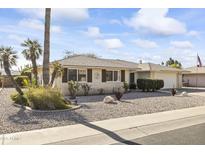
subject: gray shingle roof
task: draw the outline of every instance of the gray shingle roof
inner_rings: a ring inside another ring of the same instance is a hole
[[[125,61],[110,59],[95,58],[87,56],[81,55],[76,55],[78,56],[73,56],[66,59],[60,60],[59,59],[59,63],[60,63],[65,66],[78,66],[95,67],[105,67],[120,68],[137,69],[137,63],[134,63]]]
[[[141,71],[167,71],[180,72],[184,70],[175,68],[164,66],[158,64],[148,63],[144,63],[142,64],[138,64],[138,68],[141,68]]]
[[[188,72],[182,73],[185,74],[205,74],[205,66],[202,67],[190,67],[185,69],[186,71],[190,71]]]
[[[178,69],[164,66],[157,64],[150,63],[146,63],[140,64],[123,60],[115,59],[106,59],[90,57],[85,55],[77,55],[64,59],[58,61],[58,62],[65,66],[77,66],[96,67],[105,67],[120,68],[124,68],[131,69],[139,71],[168,71],[179,72],[183,71],[182,69]]]

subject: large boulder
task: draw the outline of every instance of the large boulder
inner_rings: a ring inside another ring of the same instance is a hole
[[[111,103],[109,104],[115,103],[115,99],[114,98],[110,96],[106,96],[103,100],[104,103],[109,103],[107,104]]]

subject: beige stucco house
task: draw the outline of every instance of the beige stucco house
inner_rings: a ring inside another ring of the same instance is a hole
[[[172,87],[178,88],[182,86],[182,75],[181,70],[163,66],[157,64],[147,63],[140,64],[132,62],[120,60],[112,59],[108,59],[96,58],[83,55],[75,55],[77,56],[72,56],[66,59],[59,60],[58,62],[61,63],[64,69],[64,74],[60,77],[55,80],[55,86],[61,90],[64,95],[69,95],[67,82],[71,80],[77,81],[80,83],[86,83],[90,85],[91,89],[90,93],[99,93],[102,89],[106,93],[110,93],[114,90],[118,88],[123,86],[123,82],[132,83],[136,83],[137,79],[142,78],[160,79],[164,80],[164,88],[174,88]],[[39,69],[39,81],[42,81],[42,69]],[[52,67],[51,70],[52,73]]]
[[[205,68],[204,66],[202,67],[192,67],[185,69],[187,72],[183,72],[183,82],[187,85],[185,86],[196,87],[205,87]]]

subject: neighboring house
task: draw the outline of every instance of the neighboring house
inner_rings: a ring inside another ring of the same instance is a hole
[[[1,85],[0,86],[2,86],[2,83],[4,87],[13,87],[13,86],[12,82],[11,82],[9,77],[7,76],[4,70],[0,70],[0,75],[2,82],[1,80]],[[11,70],[11,72],[12,76],[16,76],[20,75],[20,72],[19,71]]]
[[[61,63],[64,69],[64,73],[62,77],[57,78],[55,81],[55,86],[59,88],[64,95],[69,95],[67,82],[71,80],[77,81],[80,83],[86,83],[90,85],[91,89],[90,93],[100,93],[102,90],[106,93],[110,93],[119,88],[123,86],[123,82],[132,83],[136,83],[137,79],[142,78],[160,79],[164,80],[165,84],[165,88],[182,87],[182,77],[181,70],[167,67],[155,64],[148,63],[146,64],[140,64],[132,62],[121,60],[108,59],[96,58],[83,55],[75,55],[77,56],[72,56],[66,59],[60,60],[57,62]],[[39,81],[42,81],[42,67],[39,67]],[[52,72],[52,68],[51,66],[50,72]]]
[[[195,87],[205,87],[205,67],[191,67],[186,69],[184,69],[188,72],[183,72],[183,83],[187,84],[186,85],[186,86]]]

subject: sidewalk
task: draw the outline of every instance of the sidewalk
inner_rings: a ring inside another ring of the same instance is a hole
[[[0,135],[0,140],[1,144],[46,144],[53,143],[66,140],[70,140],[78,138],[86,137],[103,134],[104,133],[111,133],[122,130],[138,127],[155,124],[169,121],[187,118],[193,117],[205,114],[205,106],[200,106],[202,107],[197,107],[179,110],[168,111],[142,115],[126,117],[119,118],[93,122],[67,126],[61,127],[56,127],[38,130],[8,134]],[[115,136],[118,137],[119,139],[119,136]]]

